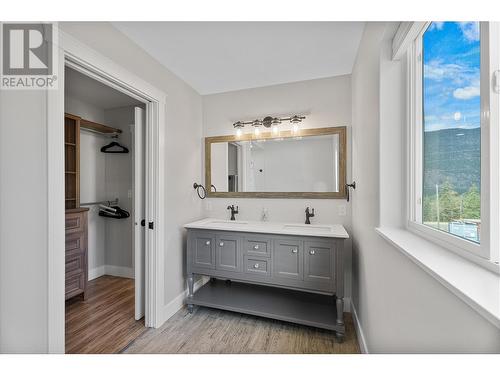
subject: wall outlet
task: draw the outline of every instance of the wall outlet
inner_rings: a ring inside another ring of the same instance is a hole
[[[341,216],[346,216],[346,206],[347,205],[343,204],[338,207],[338,215]]]

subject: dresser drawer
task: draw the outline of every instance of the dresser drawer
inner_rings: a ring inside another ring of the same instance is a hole
[[[245,254],[252,255],[256,255],[266,257],[270,257],[271,251],[271,241],[267,238],[256,236],[252,236],[250,237],[245,237],[244,242],[244,250]]]
[[[74,254],[82,253],[86,251],[86,238],[85,233],[73,233],[69,234],[66,234],[65,245],[65,250],[67,255]]]
[[[70,298],[84,292],[85,288],[85,275],[83,272],[67,277],[66,276],[65,291],[66,299]]]
[[[78,212],[76,213],[66,213],[65,218],[65,226],[66,234],[81,232],[85,231],[86,225],[86,212]]]
[[[245,273],[250,274],[256,275],[264,277],[270,277],[270,259],[256,257],[250,256],[244,256],[244,267]]]
[[[65,273],[67,278],[71,275],[78,273],[84,273],[86,264],[85,259],[85,255],[82,253],[79,254],[66,256],[65,269]]]

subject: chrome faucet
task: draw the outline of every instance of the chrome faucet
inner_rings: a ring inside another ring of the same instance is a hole
[[[235,216],[234,215],[239,213],[239,208],[240,207],[236,206],[236,209],[234,205],[231,205],[226,208],[229,210],[231,210],[231,216],[230,220],[234,221],[235,220]]]
[[[312,212],[311,213],[308,206],[305,211],[306,215],[305,225],[306,224],[311,224],[310,219],[310,218],[315,216],[314,212],[314,208],[312,208]]]

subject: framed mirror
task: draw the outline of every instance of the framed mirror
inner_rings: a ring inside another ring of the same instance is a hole
[[[333,198],[342,199],[346,197],[346,127],[330,127],[328,128],[301,129],[296,133],[289,131],[281,131],[279,135],[275,135],[270,132],[256,136],[252,134],[244,134],[240,136],[218,136],[205,138],[205,184],[208,197],[281,198],[311,198],[326,199]]]

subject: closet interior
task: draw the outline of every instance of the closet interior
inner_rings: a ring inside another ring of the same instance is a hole
[[[137,285],[143,285],[143,279],[137,284],[136,275],[143,277],[144,273],[135,267],[143,267],[143,262],[136,263],[137,256],[144,252],[144,237],[140,219],[144,217],[144,198],[143,179],[135,178],[143,174],[144,147],[142,143],[144,127],[143,103],[76,70],[65,67],[65,135],[64,140],[65,154],[66,262],[65,266],[66,326],[66,351],[70,353],[85,352],[89,350],[99,351],[99,338],[111,334],[118,335],[139,332],[144,328],[143,311],[144,301],[138,301],[144,294],[137,290]]]

